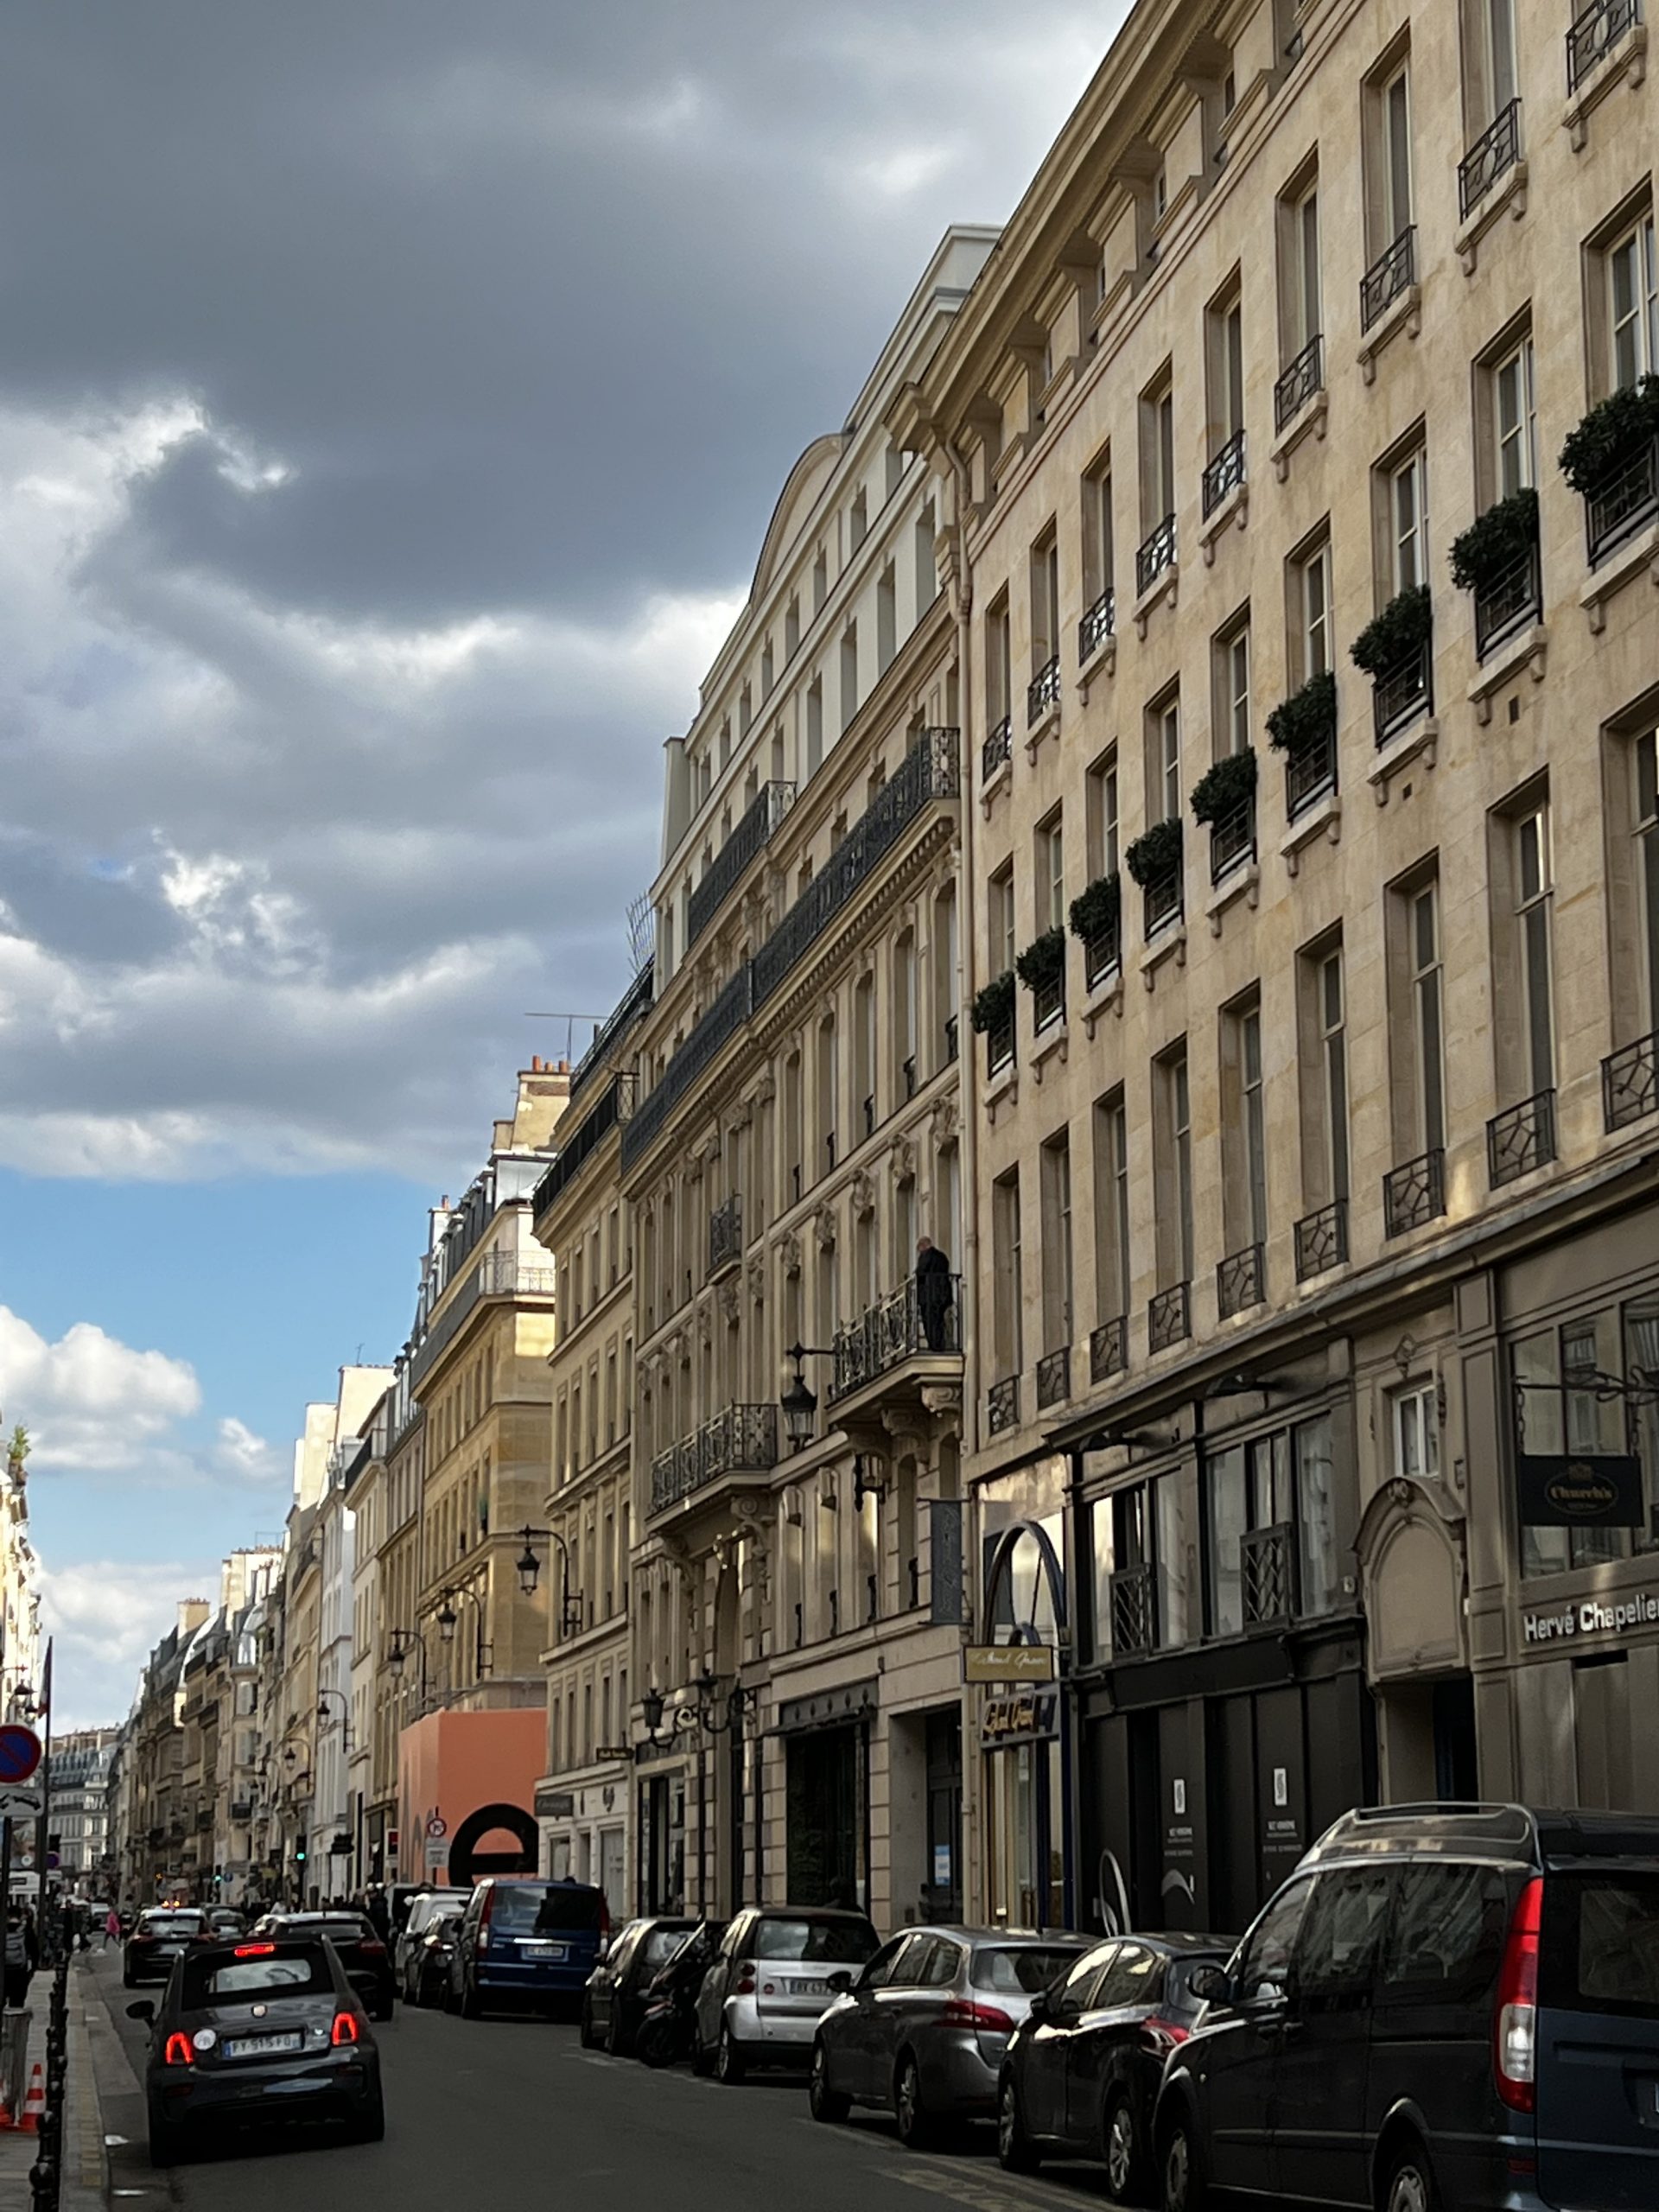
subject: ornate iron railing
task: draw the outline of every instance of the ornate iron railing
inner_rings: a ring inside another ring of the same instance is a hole
[[[1592,0],[1592,4],[1579,15],[1567,34],[1567,73],[1569,93],[1575,92],[1624,35],[1643,18],[1640,0]]]
[[[1325,732],[1287,753],[1286,761],[1287,817],[1292,821],[1338,786],[1338,753],[1337,732],[1334,717]]]
[[[1116,1571],[1109,1578],[1108,1585],[1110,1634],[1113,1656],[1122,1658],[1153,1651],[1157,1644],[1156,1577],[1149,1563]]]
[[[654,984],[654,959],[648,958],[623,997],[602,1025],[571,1075],[568,1096],[571,1103],[600,1070],[613,1044],[652,1003]]]
[[[834,1370],[827,1397],[832,1405],[915,1357],[960,1357],[962,1351],[962,1280],[960,1274],[911,1277],[903,1286],[836,1331],[833,1343]],[[944,1295],[925,1295],[918,1286],[937,1283]]]
[[[557,1156],[535,1187],[532,1200],[533,1217],[539,1219],[576,1177],[607,1135],[632,1112],[637,1079],[632,1072],[615,1076],[594,1108],[575,1128],[569,1141],[562,1143]]]
[[[1445,1214],[1444,1147],[1436,1147],[1391,1170],[1383,1179],[1385,1233],[1390,1236],[1403,1234]]]
[[[1389,308],[1415,281],[1415,226],[1408,224],[1365,273],[1361,283],[1361,308],[1362,331],[1368,331]]]
[[[1156,1294],[1148,1304],[1148,1340],[1150,1351],[1154,1354],[1169,1349],[1190,1337],[1190,1284],[1182,1281]]]
[[[1212,885],[1218,883],[1236,868],[1255,861],[1256,855],[1256,813],[1255,796],[1250,794],[1211,826],[1211,874]]]
[[[1554,1160],[1557,1156],[1555,1092],[1552,1086],[1491,1118],[1487,1125],[1489,1175],[1491,1187],[1497,1189]]]
[[[1019,1421],[1019,1376],[1014,1375],[994,1382],[988,1389],[987,1402],[987,1433],[994,1436],[1016,1426]]]
[[[1123,1371],[1126,1363],[1126,1317],[1119,1316],[1097,1325],[1091,1332],[1090,1341],[1090,1383],[1100,1383]]]
[[[1061,678],[1059,657],[1057,653],[1050,658],[1028,686],[1027,701],[1028,726],[1035,726],[1051,709],[1059,706],[1061,696]]]
[[[1085,985],[1091,989],[1121,965],[1121,921],[1114,921],[1108,928],[1084,941]]]
[[[1248,1627],[1280,1624],[1294,1618],[1296,1609],[1296,1543],[1294,1526],[1287,1522],[1247,1530],[1240,1537],[1240,1560],[1243,1618]]]
[[[1136,556],[1137,594],[1145,594],[1159,575],[1175,563],[1177,556],[1177,517],[1172,512],[1161,519],[1138,549]]]
[[[1265,1294],[1262,1246],[1256,1242],[1224,1258],[1217,1267],[1218,1315],[1223,1319],[1231,1317],[1263,1300]]]
[[[671,1111],[734,1034],[746,1024],[753,1009],[753,962],[745,962],[728,979],[667,1065],[650,1095],[638,1103],[624,1130],[620,1148],[623,1165],[631,1165],[647,1147],[665,1124]]]
[[[409,1357],[410,1389],[416,1389],[457,1334],[481,1298],[498,1296],[553,1296],[556,1288],[556,1268],[519,1260],[515,1253],[497,1249],[486,1253]]]
[[[1206,465],[1202,474],[1203,515],[1207,518],[1229,494],[1246,480],[1246,432],[1241,428],[1228,439]]]
[[[741,1194],[734,1192],[709,1216],[708,1280],[712,1281],[741,1261],[743,1250]]]
[[[1514,166],[1520,157],[1521,101],[1513,99],[1478,139],[1459,165],[1459,213],[1465,219],[1503,175]]]
[[[1115,591],[1109,585],[1081,619],[1078,635],[1078,655],[1080,664],[1086,664],[1115,632]]]
[[[1143,900],[1144,935],[1149,940],[1164,928],[1180,918],[1184,908],[1184,870],[1179,867],[1166,874],[1155,878],[1144,887]]]
[[[1040,1410],[1065,1402],[1071,1395],[1070,1375],[1070,1347],[1062,1347],[1044,1354],[1036,1365],[1036,1407]]]
[[[1065,1020],[1066,1001],[1065,976],[1063,969],[1058,976],[1048,978],[1033,992],[1033,1029],[1039,1034],[1054,1023]]]
[[[1347,1203],[1340,1198],[1296,1222],[1294,1229],[1295,1266],[1299,1283],[1344,1262],[1348,1257]]]
[[[1382,746],[1419,715],[1433,711],[1432,644],[1427,639],[1375,678],[1373,690],[1374,726],[1376,746]]]
[[[1016,1020],[1012,1010],[1005,1020],[994,1025],[986,1032],[988,1077],[993,1077],[1014,1062],[1016,1056]]]
[[[1474,594],[1475,640],[1478,658],[1540,616],[1541,606],[1540,550],[1534,544],[1484,588],[1478,588]]]
[[[1608,1134],[1623,1128],[1659,1109],[1659,1031],[1637,1039],[1607,1056],[1602,1065],[1605,1125]]]
[[[982,748],[982,781],[988,783],[1000,768],[1010,762],[1012,758],[1011,716],[1005,716],[992,729],[983,741]]]
[[[1324,385],[1323,334],[1316,334],[1287,365],[1275,382],[1274,391],[1275,433],[1281,431]]]
[[[1659,514],[1659,437],[1655,437],[1617,464],[1585,499],[1588,559],[1592,568]]]
[[[792,803],[797,787],[791,781],[776,780],[765,784],[725,841],[689,899],[687,912],[687,947],[696,941],[756,856],[768,842]]]
[[[693,1433],[659,1454],[652,1462],[652,1512],[660,1512],[731,1472],[767,1472],[776,1465],[778,1455],[778,1408],[770,1403],[732,1405]]]

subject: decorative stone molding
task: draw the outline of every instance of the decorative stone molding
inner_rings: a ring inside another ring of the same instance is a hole
[[[1615,41],[1566,104],[1561,120],[1574,153],[1582,151],[1587,142],[1590,113],[1623,81],[1634,90],[1644,81],[1648,35],[1646,23],[1633,22],[1621,38]]]
[[[1052,1060],[1063,1065],[1068,1058],[1069,1033],[1065,1021],[1062,1019],[1054,1022],[1034,1039],[1028,1055],[1028,1061],[1036,1084],[1041,1085],[1048,1063]]]
[[[1093,1041],[1098,1024],[1109,1012],[1121,1019],[1123,1012],[1123,973],[1121,962],[1103,976],[1084,1004],[1083,1016],[1090,1040]]]
[[[1454,242],[1465,276],[1472,276],[1477,270],[1479,243],[1506,211],[1517,221],[1524,215],[1527,207],[1529,170],[1525,157],[1516,160],[1497,183],[1487,193],[1455,235]]]
[[[1143,948],[1139,957],[1139,969],[1148,993],[1155,988],[1157,969],[1173,957],[1178,966],[1185,967],[1186,954],[1186,928],[1184,921],[1162,931],[1148,944]]]
[[[1114,631],[1107,633],[1077,671],[1077,685],[1081,702],[1087,705],[1092,685],[1098,681],[1109,680],[1115,676],[1117,656],[1117,636]]]
[[[823,1251],[833,1250],[836,1245],[838,1230],[836,1214],[832,1206],[825,1203],[817,1208],[813,1217],[813,1232],[817,1248]]]
[[[1144,641],[1151,615],[1160,601],[1173,611],[1179,601],[1179,562],[1177,558],[1162,569],[1147,590],[1135,602],[1131,613],[1138,638]]]
[[[1368,386],[1376,381],[1377,359],[1384,349],[1402,330],[1414,341],[1421,329],[1421,284],[1414,283],[1405,287],[1365,335],[1356,356]]]
[[[700,1346],[706,1348],[713,1343],[713,1308],[710,1301],[703,1300],[697,1308],[696,1321],[697,1341]]]
[[[918,1169],[918,1150],[912,1137],[900,1137],[893,1148],[891,1158],[894,1179],[900,1183],[915,1179]]]
[[[1299,872],[1302,850],[1322,833],[1332,846],[1339,842],[1342,811],[1340,795],[1332,790],[1289,824],[1279,848],[1286,863],[1287,874],[1294,878]]]
[[[955,1094],[947,1094],[935,1102],[930,1115],[930,1126],[935,1146],[947,1142],[958,1133],[960,1120],[958,1099]]]
[[[737,1277],[734,1274],[725,1277],[718,1286],[717,1297],[721,1317],[728,1326],[736,1326],[740,1315],[741,1290]]]
[[[751,1257],[747,1264],[746,1279],[748,1294],[752,1300],[758,1303],[765,1300],[766,1287],[766,1267],[764,1256],[758,1253]]]
[[[1310,435],[1320,442],[1325,439],[1329,413],[1329,394],[1322,385],[1313,392],[1279,432],[1268,451],[1276,479],[1282,483],[1287,478],[1291,455],[1295,448]]]
[[[1246,865],[1234,869],[1209,893],[1205,909],[1211,936],[1218,938],[1222,933],[1224,913],[1239,898],[1245,898],[1253,911],[1259,904],[1260,868],[1253,860]]]
[[[1588,617],[1592,633],[1599,634],[1605,626],[1607,602],[1646,566],[1655,586],[1659,588],[1659,524],[1640,533],[1593,570],[1580,588],[1580,598]]]
[[[1419,759],[1426,770],[1434,767],[1438,753],[1439,721],[1433,715],[1426,715],[1378,750],[1366,773],[1379,807],[1389,804],[1393,779]]]
[[[1484,727],[1491,722],[1495,694],[1525,668],[1535,683],[1542,681],[1546,671],[1548,632],[1545,624],[1537,622],[1518,633],[1478,667],[1467,689],[1467,696],[1475,708],[1478,722]]]
[[[798,1234],[791,1232],[785,1235],[780,1241],[779,1248],[782,1259],[784,1272],[788,1278],[798,1278],[802,1273],[803,1257],[801,1241]]]
[[[1243,531],[1247,525],[1249,486],[1247,479],[1238,482],[1227,493],[1201,524],[1200,537],[1205,565],[1213,566],[1218,541],[1230,524]]]
[[[855,1173],[849,1186],[851,1202],[855,1217],[867,1219],[875,1212],[876,1197],[874,1179],[867,1171],[861,1169]]]

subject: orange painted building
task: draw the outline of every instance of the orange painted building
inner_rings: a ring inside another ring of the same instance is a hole
[[[545,1764],[545,1714],[537,1707],[448,1711],[427,1715],[402,1732],[399,1742],[399,1841],[396,1879],[446,1885],[467,1883],[480,1872],[537,1872],[538,1833],[533,1812],[535,1784]],[[435,1818],[444,1825],[428,1857],[428,1827]]]

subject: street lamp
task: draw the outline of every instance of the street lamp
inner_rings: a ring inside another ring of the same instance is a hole
[[[698,1729],[709,1735],[720,1735],[741,1729],[744,1715],[753,1702],[753,1694],[736,1680],[723,1700],[715,1700],[718,1677],[704,1673],[690,1686],[696,1694],[695,1703],[679,1703],[669,1716],[664,1694],[654,1688],[647,1689],[642,1699],[642,1711],[648,1738],[659,1748]],[[669,1720],[664,1733],[664,1717]]]
[[[484,1611],[478,1592],[466,1584],[448,1586],[441,1593],[441,1606],[435,1617],[441,1639],[446,1645],[454,1643],[459,1617],[456,1609],[459,1600],[470,1600],[475,1611],[474,1677],[481,1680],[492,1671],[491,1652],[484,1636]]]
[[[539,1540],[557,1547],[562,1564],[563,1588],[560,1618],[562,1637],[567,1639],[581,1634],[586,1624],[582,1593],[573,1589],[573,1567],[570,1549],[564,1537],[557,1531],[525,1525],[522,1531],[524,1548],[516,1563],[521,1591],[527,1599],[535,1595],[538,1584],[541,1565],[531,1546]]]
[[[346,1693],[332,1686],[325,1686],[319,1690],[316,1718],[320,1725],[326,1726],[330,1723],[331,1716],[327,1700],[332,1697],[340,1700],[341,1709],[340,1717],[344,1748],[349,1754],[351,1747],[350,1703]]]
[[[830,1348],[810,1347],[798,1342],[788,1348],[785,1356],[794,1363],[794,1371],[780,1394],[779,1403],[786,1436],[792,1451],[798,1452],[810,1443],[814,1439],[818,1398],[804,1379],[804,1363],[807,1357],[834,1357]]]

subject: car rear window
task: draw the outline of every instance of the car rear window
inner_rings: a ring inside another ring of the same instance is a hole
[[[868,1923],[842,1920],[823,1921],[804,1919],[763,1919],[756,1929],[756,1955],[762,1959],[843,1965],[861,1964],[873,1956],[879,1945],[874,1929]]]
[[[319,1946],[308,1945],[249,1946],[249,1955],[226,1957],[222,1954],[186,1963],[181,2001],[186,2011],[329,1990],[334,1986]]]
[[[1553,1872],[1546,1880],[1541,1963],[1541,2002],[1550,2009],[1659,2018],[1659,1872]]]
[[[683,1929],[658,1928],[650,1930],[645,1940],[642,1964],[647,1967],[660,1966],[674,1955],[686,1941],[689,1931]]]
[[[1010,1995],[1031,1995],[1058,1980],[1080,1956],[1075,1949],[1051,1948],[1027,1946],[982,1949],[975,1954],[970,1977],[974,1987]]]
[[[200,1932],[204,1925],[203,1916],[196,1912],[146,1913],[139,1923],[143,1932],[162,1936],[191,1936]]]
[[[496,1888],[488,1915],[491,1929],[511,1934],[597,1932],[601,1927],[601,1897],[598,1890],[575,1885],[553,1885],[545,1888],[516,1885]]]

